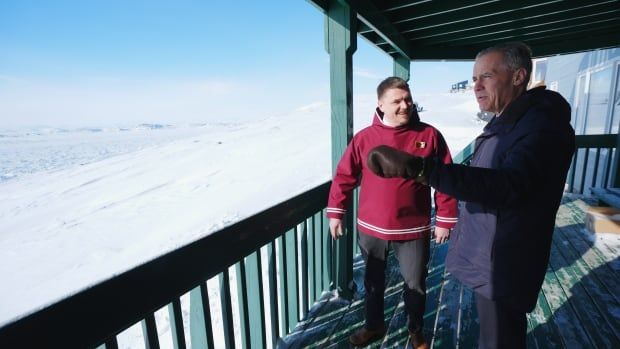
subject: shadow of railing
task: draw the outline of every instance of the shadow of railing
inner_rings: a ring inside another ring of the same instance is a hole
[[[545,294],[549,293],[553,296],[545,296],[549,306],[545,319],[530,330],[527,338],[538,348],[620,348],[620,302],[618,292],[620,288],[617,272],[620,259],[617,257],[611,261],[603,262],[597,265],[589,265],[593,262],[585,256],[579,259],[567,257],[574,260],[573,264],[557,265],[552,262],[548,271],[547,279],[551,281]],[[556,249],[552,253],[552,260],[561,259],[574,253],[569,249]],[[585,253],[597,254],[594,250]],[[550,297],[557,297],[551,301]]]

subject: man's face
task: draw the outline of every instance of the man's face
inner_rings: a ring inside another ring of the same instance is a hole
[[[384,113],[384,119],[389,125],[396,126],[407,124],[410,120],[413,109],[413,103],[410,92],[406,90],[398,88],[392,88],[385,91],[379,99],[378,104],[379,109]]]
[[[473,79],[475,96],[481,110],[498,114],[500,114],[511,101],[517,98],[522,91],[525,74],[525,69],[519,69],[515,71],[510,70],[503,62],[503,54],[500,52],[491,52],[476,59],[473,70]]]

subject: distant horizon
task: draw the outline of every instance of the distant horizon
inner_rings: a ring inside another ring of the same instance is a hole
[[[240,3],[181,3],[172,5],[166,1],[128,2],[117,0],[98,2],[62,0],[47,3],[7,0],[0,3],[0,108],[0,128],[31,127],[75,127],[109,125],[128,125],[145,122],[166,123],[202,123],[216,119],[255,120],[292,111],[299,107],[320,101],[329,101],[329,57],[325,49],[323,28],[324,14],[303,0],[255,2],[247,0]],[[411,86],[414,95],[447,91],[453,83],[470,78],[473,62],[415,62],[411,63]],[[392,73],[393,59],[359,36],[353,62],[354,94],[373,94],[377,84]],[[221,28],[227,28],[224,36]]]
[[[213,124],[238,124],[248,122],[255,122],[279,115],[287,115],[311,106],[319,105],[323,107],[329,108],[329,99],[320,101],[316,101],[295,107],[287,111],[282,111],[276,115],[275,113],[271,114],[258,115],[249,119],[230,117],[232,118],[214,118],[210,120],[193,119],[189,120],[182,119],[178,120],[173,117],[168,119],[157,118],[159,120],[136,120],[138,119],[124,120],[109,118],[99,119],[90,123],[85,123],[74,120],[68,120],[62,123],[25,123],[10,125],[0,122],[0,130],[18,130],[47,128],[68,129],[72,130],[86,128],[129,128],[147,124],[152,125],[186,126],[193,125],[195,126]],[[371,115],[374,109],[374,104],[376,97],[372,94],[354,95],[354,118],[364,118]],[[425,91],[421,93],[412,92],[414,101],[418,101],[422,97],[434,96],[442,94],[449,94],[448,90],[434,93]],[[365,108],[360,108],[360,104],[367,106],[372,103],[372,106]]]

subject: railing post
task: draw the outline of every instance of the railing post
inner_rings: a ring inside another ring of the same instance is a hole
[[[617,137],[617,141],[615,150],[615,154],[613,155],[613,159],[611,173],[611,186],[614,187],[620,187],[620,150],[619,152],[620,146],[620,132],[619,132]],[[607,183],[604,184],[607,185]]]
[[[409,81],[410,77],[410,59],[402,54],[397,54],[393,56],[393,75],[401,78],[405,80],[405,81]]]
[[[353,100],[352,58],[356,48],[356,16],[354,12],[346,1],[329,0],[329,8],[327,12],[325,29],[326,35],[326,49],[330,56],[330,71],[332,150],[332,167],[334,171],[343,153],[353,134]],[[340,296],[350,299],[352,295],[349,285],[352,279],[353,221],[351,214],[346,214],[344,223],[347,234],[336,242],[334,257],[334,275],[330,288],[338,290]]]

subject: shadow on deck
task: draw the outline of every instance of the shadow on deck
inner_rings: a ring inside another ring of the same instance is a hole
[[[557,215],[549,266],[536,309],[528,315],[527,348],[620,348],[620,236],[608,236],[595,242],[583,229],[586,207],[595,201],[568,193],[564,198]],[[447,251],[447,244],[439,245],[432,243],[427,282],[427,300],[425,314],[425,334],[432,348],[477,348],[479,325],[472,291],[464,287],[444,270],[444,262]],[[293,331],[278,343],[280,348],[349,348],[348,336],[363,325],[363,263],[359,255],[354,264],[354,277],[357,285],[362,288],[351,302],[337,298],[332,293],[325,293]],[[401,292],[403,283],[396,259],[391,255],[388,264],[384,317],[389,330],[383,340],[370,344],[369,348],[401,348],[411,347],[407,340],[406,319]]]

